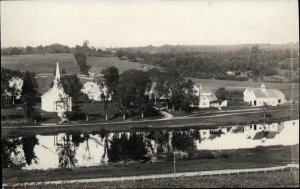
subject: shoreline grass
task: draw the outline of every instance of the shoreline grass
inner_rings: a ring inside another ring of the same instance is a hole
[[[284,187],[299,187],[299,171],[286,171],[284,172],[277,172],[265,174],[263,173],[258,173],[234,175],[227,175],[207,177],[191,177],[171,179],[167,179],[143,180],[132,181],[114,182],[106,182],[75,184],[68,184],[68,183],[57,185],[41,185],[46,189],[55,188],[59,189],[62,188],[66,189],[99,188],[104,188],[108,189],[115,188],[261,188]],[[26,188],[33,189],[37,189],[42,187],[40,186],[27,186]],[[24,185],[19,187],[13,187],[16,189],[20,188],[24,188]],[[6,188],[12,188],[11,186]]]
[[[250,149],[224,150],[220,151],[214,150],[210,152],[216,154],[216,157],[212,159],[204,159],[182,160],[176,162],[176,172],[203,171],[211,170],[230,169],[255,168],[269,167],[282,165],[286,162],[292,162],[299,163],[299,144],[291,146],[277,146],[261,147]],[[152,174],[173,173],[173,161],[164,161],[166,162],[146,163],[142,163],[142,162],[130,164],[113,163],[108,166],[106,165],[91,167],[80,167],[69,169],[61,169],[35,170],[26,170],[7,168],[2,168],[2,180],[8,180],[14,178],[18,178],[20,182],[30,181],[53,180],[76,179],[112,177],[131,176]],[[221,154],[227,154],[226,158]]]

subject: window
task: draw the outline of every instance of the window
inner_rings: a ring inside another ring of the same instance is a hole
[[[281,99],[278,99],[278,103],[281,103]]]
[[[256,100],[254,100],[253,104],[256,105]]]
[[[254,130],[256,130],[256,125],[254,125]]]

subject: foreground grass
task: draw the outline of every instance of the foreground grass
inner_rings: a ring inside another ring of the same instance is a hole
[[[176,164],[176,172],[202,171],[228,169],[256,168],[277,166],[282,165],[286,162],[294,162],[299,163],[299,145],[295,145],[293,146],[280,146],[260,147],[252,149],[227,150],[219,151],[209,151],[216,157],[212,159],[203,159],[203,154],[209,152],[200,151],[198,156],[194,157],[194,159],[177,161]],[[70,169],[60,169],[38,170],[24,170],[8,168],[2,168],[2,179],[6,181],[17,177],[18,182],[32,181],[53,180],[78,179],[114,177],[129,176],[153,174],[172,173],[173,171],[173,161],[165,161],[167,162],[147,163],[119,164],[120,163],[111,164],[108,166],[103,165],[95,167],[81,167]],[[202,159],[198,158],[202,153]]]
[[[70,188],[74,189],[93,188],[105,188],[109,189],[118,188],[225,188],[252,188],[287,187],[299,187],[299,171],[287,171],[285,172],[275,172],[264,174],[265,173],[260,173],[233,175],[227,175],[207,177],[191,177],[171,179],[141,180],[136,181],[112,182],[87,183],[79,184],[63,184],[55,186],[56,185],[43,185],[42,188],[62,188],[66,189]],[[41,186],[27,186],[26,188],[41,188]],[[25,187],[14,187],[17,188],[23,188]]]

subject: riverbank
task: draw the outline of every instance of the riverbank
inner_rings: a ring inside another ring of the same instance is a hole
[[[220,126],[245,125],[255,123],[264,123],[264,110],[258,110],[256,111],[251,111],[233,112],[229,113],[225,112],[215,114],[201,115],[194,117],[190,116],[178,117],[172,119],[160,120],[152,120],[130,121],[117,122],[97,123],[75,124],[70,124],[39,126],[19,126],[1,125],[1,137],[3,138],[9,136],[22,136],[40,134],[74,133],[80,133],[87,132],[85,133],[97,132],[104,130],[111,132],[120,131],[131,131],[155,129],[182,128],[212,128]],[[280,107],[271,109],[266,111],[266,123],[279,122],[289,120],[299,119],[299,109],[298,104],[293,106],[282,108]]]
[[[259,147],[252,149],[224,150],[220,151],[216,150],[212,151],[199,151],[200,156],[189,159],[176,161],[176,172],[202,171],[226,169],[237,169],[262,167],[269,167],[281,165],[291,162],[299,163],[299,145],[295,145],[291,146],[279,146]],[[30,182],[48,180],[84,179],[93,178],[99,178],[116,177],[155,174],[173,173],[174,169],[172,160],[169,161],[152,163],[135,162],[131,164],[115,163],[107,165],[92,167],[81,167],[70,169],[59,169],[37,170],[25,170],[9,168],[2,168],[2,180],[6,182],[11,179],[17,179],[17,182]],[[206,156],[209,152],[211,156]]]

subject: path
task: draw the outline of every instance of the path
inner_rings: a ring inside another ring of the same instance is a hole
[[[151,120],[145,120],[133,121],[127,120],[129,121],[113,122],[108,122],[92,123],[88,123],[68,124],[63,124],[59,125],[54,123],[52,124],[42,125],[36,126],[3,126],[0,128],[5,129],[20,129],[20,127],[23,128],[43,128],[62,127],[69,127],[88,126],[99,126],[103,125],[120,124],[127,124],[140,123],[153,122],[157,122],[171,120],[183,120],[200,119],[216,117],[223,117],[228,116],[248,114],[253,114],[262,113],[265,111],[252,111],[248,112],[243,112],[225,113],[225,112],[220,114],[212,115],[198,117],[184,116],[173,117],[169,119],[166,120],[165,118],[161,119]],[[266,113],[272,112],[283,111],[285,110],[268,110],[270,111],[266,111]]]
[[[152,180],[154,181],[156,179],[175,178],[191,177],[198,176],[212,176],[216,175],[220,176],[222,175],[237,174],[237,175],[242,174],[255,173],[262,172],[266,173],[270,172],[279,171],[299,169],[299,164],[287,164],[289,165],[264,168],[237,169],[233,169],[215,170],[209,171],[187,172],[175,173],[159,174],[145,175],[133,176],[119,177],[99,178],[87,179],[65,180],[48,181],[38,182],[34,182],[16,183],[8,185],[8,183],[2,183],[2,188],[5,188],[5,186],[27,186],[46,185],[53,184],[51,185],[66,184],[72,184],[70,183],[77,184],[81,183],[102,182],[114,182],[118,181],[121,182],[125,181],[146,180]]]

